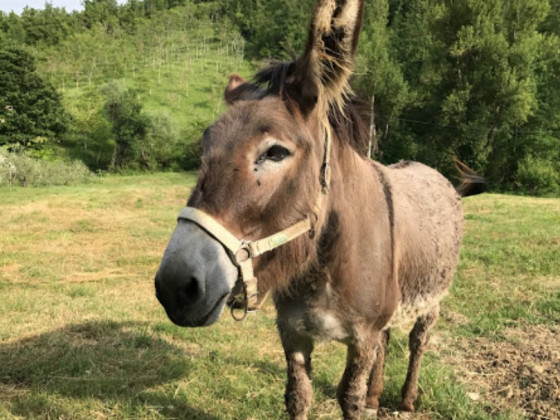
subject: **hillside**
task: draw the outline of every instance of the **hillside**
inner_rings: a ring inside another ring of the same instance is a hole
[[[136,22],[136,30],[132,34],[119,30],[109,33],[101,23],[88,31],[71,36],[59,45],[43,50],[37,50],[38,68],[63,95],[66,107],[76,117],[84,119],[102,104],[104,98],[103,89],[109,83],[116,82],[124,88],[136,91],[147,112],[169,114],[173,123],[186,128],[192,120],[208,120],[223,110],[221,97],[228,75],[234,71],[248,72],[249,66],[244,60],[244,39],[230,26],[193,16],[192,7],[184,6],[154,15],[151,19],[141,19]]]
[[[173,148],[172,157],[153,165],[160,168],[189,165],[189,162],[181,162],[180,151],[197,140],[203,128],[225,110],[222,94],[229,75],[233,72],[249,75],[252,67],[244,56],[245,42],[233,26],[222,20],[212,19],[208,12],[199,6],[189,4],[166,10],[156,11],[148,17],[135,17],[133,28],[126,29],[119,25],[110,26],[106,21],[96,22],[87,30],[74,32],[62,41],[50,46],[39,44],[27,48],[35,58],[38,73],[61,93],[64,108],[72,116],[71,133],[63,144],[70,155],[82,159],[94,169],[109,169],[116,144],[103,106],[113,96],[131,92],[141,108],[141,117],[150,120],[151,134],[162,144],[159,148]]]

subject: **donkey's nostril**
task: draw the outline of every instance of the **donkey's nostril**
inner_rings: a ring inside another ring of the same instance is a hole
[[[201,285],[201,283],[197,277],[191,276],[188,280],[187,284],[184,288],[184,292],[188,301],[194,302],[198,301],[203,295],[203,291]]]

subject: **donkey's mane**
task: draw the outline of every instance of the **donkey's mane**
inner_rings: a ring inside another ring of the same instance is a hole
[[[361,155],[365,155],[368,148],[369,131],[368,127],[369,115],[369,110],[365,103],[353,95],[344,95],[344,100],[340,103],[334,103],[329,106],[328,113],[328,121],[339,142],[349,145]],[[295,67],[295,61],[289,61],[285,62],[274,62],[269,66],[259,71],[255,76],[253,80],[255,84],[267,90],[267,93],[277,95],[285,99],[289,108],[293,110],[300,99],[298,91],[291,84],[289,80],[292,73]]]

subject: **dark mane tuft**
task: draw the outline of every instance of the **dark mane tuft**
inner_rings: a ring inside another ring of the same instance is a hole
[[[355,97],[349,97],[344,100],[342,108],[336,105],[331,105],[328,112],[328,120],[332,129],[339,141],[348,144],[361,155],[366,155],[368,150],[369,130],[369,109],[366,104]],[[295,68],[295,61],[288,62],[274,62],[269,66],[258,72],[253,79],[254,83],[266,89],[268,93],[280,96],[286,99],[291,103],[298,103],[300,98],[296,89],[291,85],[289,80]]]

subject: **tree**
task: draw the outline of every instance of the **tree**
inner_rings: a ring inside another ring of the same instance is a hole
[[[57,44],[68,36],[72,32],[73,18],[63,8],[56,8],[46,2],[44,10],[37,10],[26,7],[23,12],[20,19],[25,32],[25,42],[30,45],[34,45],[40,43],[49,45],[53,45]]]
[[[222,6],[222,13],[230,18],[239,29],[248,44],[250,54],[257,58],[286,57],[291,51],[302,52],[306,37],[306,23],[310,19],[310,15],[315,0],[229,0],[220,2]]]
[[[25,43],[26,36],[22,21],[20,17],[13,12],[11,12],[7,15],[3,15],[1,21],[1,25],[0,29],[3,33],[2,36],[3,40],[2,45],[20,45]]]
[[[22,49],[11,47],[0,50],[0,146],[7,146],[11,148],[40,149],[48,145],[61,140],[67,130],[69,118],[61,103],[60,97],[52,85],[42,79],[36,72],[33,58]]]
[[[111,130],[114,136],[116,145],[114,151],[111,165],[113,168],[124,169],[127,167],[143,165],[149,169],[149,159],[143,155],[142,143],[146,138],[150,122],[148,117],[142,113],[142,107],[135,93],[128,90],[123,92],[118,86],[111,84],[107,87],[108,99],[104,106],[104,112],[107,119],[112,125]]]
[[[117,16],[119,9],[119,7],[116,0],[84,0],[84,6],[85,10],[80,14],[83,21],[83,25],[88,29],[94,27],[96,23],[102,23],[108,33],[112,33],[118,25],[118,20]]]
[[[539,79],[536,72],[544,40],[537,28],[546,18],[549,9],[548,3],[538,0],[470,0],[466,2],[422,0],[412,0],[407,2],[395,2],[393,22],[396,39],[395,43],[405,78],[411,88],[411,100],[401,116],[401,130],[396,141],[413,138],[413,145],[405,158],[415,158],[431,164],[450,176],[453,171],[453,155],[458,157],[488,177],[496,185],[511,185],[516,168],[518,146],[522,138],[520,128],[526,125],[538,110]]]
[[[367,98],[374,117],[372,121],[373,137],[373,156],[383,160],[382,151],[390,159],[394,156],[398,156],[403,153],[397,151],[404,145],[390,141],[390,131],[399,124],[399,117],[403,109],[410,100],[408,85],[404,79],[400,64],[392,54],[391,41],[391,32],[388,26],[389,12],[389,5],[387,0],[381,0],[375,2],[365,9],[363,31],[358,52],[356,69],[357,79],[354,84],[362,98]]]

